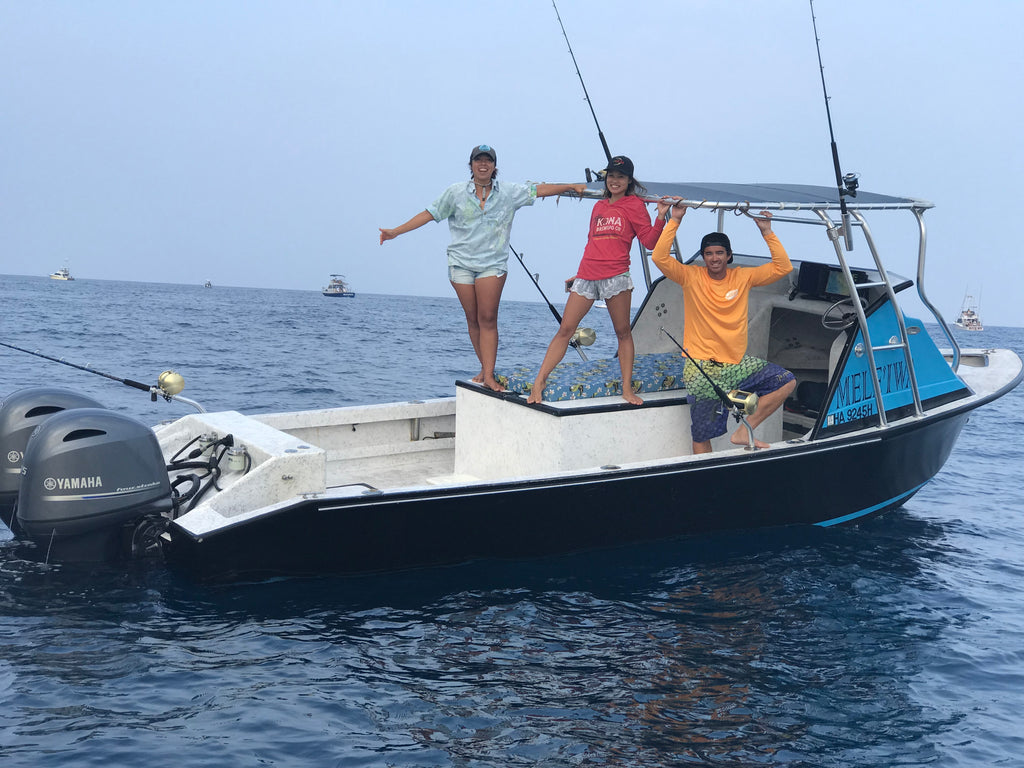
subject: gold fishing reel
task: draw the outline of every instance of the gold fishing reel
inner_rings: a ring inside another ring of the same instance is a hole
[[[596,333],[592,328],[580,327],[574,333],[569,343],[577,344],[583,346],[590,346],[596,341]]]
[[[166,370],[159,375],[157,383],[158,388],[165,394],[171,396],[179,394],[184,388],[184,380],[182,376],[176,372],[171,370]]]
[[[726,395],[733,407],[738,408],[744,415],[749,416],[756,412],[759,398],[757,394],[740,390],[732,390]]]

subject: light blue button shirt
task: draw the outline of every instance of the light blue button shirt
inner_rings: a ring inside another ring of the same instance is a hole
[[[456,266],[475,272],[491,269],[507,270],[508,248],[512,223],[516,210],[521,207],[533,204],[537,197],[536,184],[500,183],[496,178],[482,210],[472,181],[456,183],[447,188],[435,202],[426,209],[436,221],[448,220],[451,238],[447,251],[449,266]]]

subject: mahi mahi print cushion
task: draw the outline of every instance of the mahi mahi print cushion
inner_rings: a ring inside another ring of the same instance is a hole
[[[544,401],[574,400],[595,397],[622,395],[621,369],[617,358],[606,358],[586,361],[571,360],[567,357],[554,370],[548,378],[543,397]],[[632,378],[633,391],[638,393],[685,389],[682,376],[685,359],[678,353],[636,354]],[[508,375],[497,375],[497,380],[509,391],[529,395],[539,366],[521,366],[513,369]]]

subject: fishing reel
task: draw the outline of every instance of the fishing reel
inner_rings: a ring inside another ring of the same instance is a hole
[[[840,191],[840,195],[847,195],[851,197],[856,197],[858,186],[859,188],[859,174],[855,173],[847,173],[842,177],[843,187]]]
[[[727,397],[733,408],[738,410],[743,416],[749,416],[754,414],[758,406],[759,397],[756,393],[739,390],[732,390],[727,393]]]
[[[198,403],[179,394],[184,388],[184,378],[176,372],[171,370],[166,370],[159,375],[156,386],[148,388],[151,395],[151,400],[155,402],[159,394],[167,401],[176,400],[194,406],[201,414],[206,410]]]
[[[159,375],[157,382],[157,387],[165,397],[167,397],[179,394],[184,388],[184,380],[182,376],[176,372],[171,370],[166,370]]]
[[[591,328],[585,327],[581,327],[576,330],[571,338],[570,343],[574,345],[589,346],[595,342],[596,338],[596,332]]]

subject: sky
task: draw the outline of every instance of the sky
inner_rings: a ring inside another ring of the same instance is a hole
[[[354,3],[322,0],[0,0],[0,274],[45,275],[66,264],[80,278],[318,290],[337,271],[361,294],[452,296],[446,268],[447,225],[433,223],[379,246],[378,227],[395,227],[424,209],[450,184],[468,177],[469,150],[480,142],[495,146],[502,181],[574,182],[606,160],[551,0]],[[951,323],[968,292],[979,299],[985,324],[1024,326],[1023,272],[1016,242],[1016,193],[1024,180],[1020,29],[1024,28],[1024,3],[1008,0],[968,3],[961,0],[818,0],[814,6],[835,135],[844,172],[858,172],[862,190],[929,199],[925,293]],[[645,5],[611,0],[561,0],[557,6],[610,151],[632,157],[639,180],[834,184],[829,135],[809,3],[805,0],[683,0]],[[561,305],[563,279],[574,274],[586,240],[590,202],[547,199],[517,213],[511,241],[550,299]],[[888,268],[909,278],[917,275],[917,228],[909,215],[868,218]],[[831,247],[820,228],[776,229],[794,259],[830,261]],[[737,251],[767,254],[752,221],[729,216],[725,225]],[[542,297],[513,257],[504,297],[535,302]],[[680,231],[696,245],[717,224],[712,214],[691,212]],[[850,256],[853,266],[871,264],[862,241]],[[913,297],[906,309],[924,312]]]

